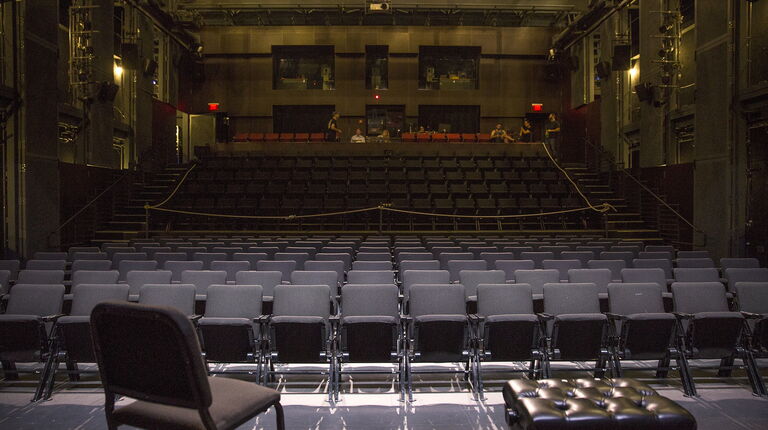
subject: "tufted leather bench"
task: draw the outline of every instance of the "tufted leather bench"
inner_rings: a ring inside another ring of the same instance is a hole
[[[569,380],[553,379],[534,380],[516,379],[507,382],[503,390],[503,396],[506,404],[507,420],[510,426],[533,430],[580,429],[641,429],[645,430],[660,429],[695,430],[697,426],[695,419],[688,411],[673,401],[660,395],[646,384],[627,378],[614,379],[573,379]]]

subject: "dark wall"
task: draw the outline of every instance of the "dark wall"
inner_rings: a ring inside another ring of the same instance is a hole
[[[222,111],[230,113],[232,132],[273,132],[272,105],[334,105],[343,117],[340,126],[345,132],[341,140],[347,140],[359,119],[365,118],[366,105],[405,105],[408,121],[416,122],[419,105],[480,105],[480,130],[490,130],[499,120],[509,129],[518,129],[532,102],[544,103],[546,109],[560,111],[559,84],[547,81],[544,74],[545,54],[551,40],[552,30],[548,28],[527,28],[454,27],[448,28],[410,27],[344,27],[247,27],[208,27],[200,33],[204,46],[205,82],[192,94],[190,112],[204,112],[208,102],[220,102]],[[272,90],[272,45],[334,45],[336,90]],[[418,46],[481,46],[479,89],[470,91],[418,90]],[[389,90],[365,90],[365,45],[389,45]],[[380,100],[373,99],[374,93],[380,94]]]

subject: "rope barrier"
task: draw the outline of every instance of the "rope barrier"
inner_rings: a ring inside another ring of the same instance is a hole
[[[197,165],[196,163],[191,165],[191,166],[184,174],[170,194],[161,202],[154,205],[145,205],[145,209],[158,209],[172,199],[181,187],[186,180],[189,175],[195,168]]]

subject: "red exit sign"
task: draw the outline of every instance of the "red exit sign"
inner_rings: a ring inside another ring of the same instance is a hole
[[[543,104],[541,103],[532,103],[531,106],[531,110],[535,112],[541,112],[543,109]]]
[[[220,104],[218,103],[208,103],[208,110],[213,112],[214,111],[218,111],[220,106]]]

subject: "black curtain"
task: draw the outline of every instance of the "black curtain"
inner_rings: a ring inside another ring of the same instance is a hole
[[[442,132],[445,125],[449,126],[447,131],[453,133],[475,133],[480,132],[479,126],[480,122],[480,105],[419,105],[419,125],[431,130]]]
[[[273,108],[273,131],[276,133],[314,133],[325,132],[328,123],[335,109],[335,105],[275,105]]]

